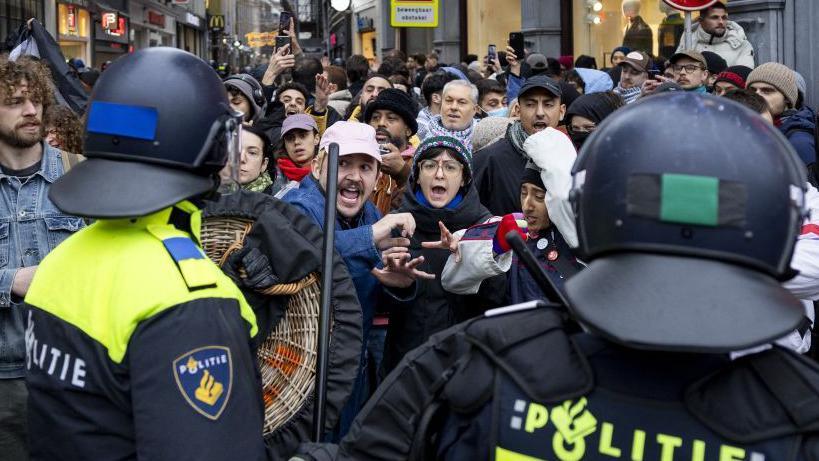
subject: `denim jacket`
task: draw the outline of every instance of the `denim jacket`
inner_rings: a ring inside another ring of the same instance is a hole
[[[40,170],[27,181],[0,173],[0,380],[24,376],[25,347],[23,318],[21,308],[22,300],[11,294],[12,282],[18,268],[37,265],[54,248],[67,237],[84,226],[82,219],[64,214],[48,198],[49,186],[63,174],[62,152],[44,143],[44,151]]]

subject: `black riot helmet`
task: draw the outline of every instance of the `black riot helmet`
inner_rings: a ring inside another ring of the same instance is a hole
[[[605,120],[584,145],[574,166],[574,183],[571,199],[575,208],[580,251],[590,263],[588,268],[565,284],[572,309],[578,319],[590,329],[620,343],[639,348],[704,352],[729,352],[767,343],[792,331],[803,318],[802,304],[781,287],[779,282],[789,276],[789,264],[804,214],[804,174],[794,150],[777,129],[744,107],[721,98],[682,93],[653,96],[621,110]]]
[[[101,75],[93,91],[88,108],[84,137],[84,153],[87,158],[52,185],[49,197],[62,210],[70,214],[98,218],[113,218],[142,216],[162,209],[175,203],[216,189],[219,185],[219,173],[225,165],[231,152],[236,156],[240,126],[240,114],[230,108],[225,88],[217,74],[208,64],[192,54],[173,48],[160,47],[143,50],[117,60]]]

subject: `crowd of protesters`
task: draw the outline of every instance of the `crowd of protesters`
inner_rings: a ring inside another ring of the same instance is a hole
[[[805,103],[806,81],[793,70],[774,61],[754,66],[752,48],[720,2],[700,13],[694,50],[681,49],[666,59],[624,46],[614,49],[609,68],[598,70],[593,58],[547,57],[533,49],[518,57],[510,46],[493,60],[467,56],[463,62],[445,65],[435,52],[414,57],[392,50],[375,69],[363,55],[350,56],[342,66],[328,66],[302,53],[294,34],[291,46],[280,48],[259,72],[229,75],[223,80],[232,107],[244,114],[238,180],[243,189],[269,195],[294,205],[323,229],[335,229],[337,248],[353,279],[363,314],[365,340],[355,389],[334,435],[341,438],[380,381],[405,355],[435,333],[496,307],[543,298],[545,294],[509,249],[504,232],[517,229],[559,290],[564,280],[583,270],[584,264],[573,252],[578,243],[572,212],[563,195],[571,181],[571,165],[586,139],[617,110],[658,93],[680,91],[721,96],[748,106],[781,131],[802,159],[814,183],[818,116]],[[25,435],[24,322],[18,308],[40,260],[65,238],[85,225],[82,220],[59,212],[42,190],[82,157],[82,116],[54,102],[47,69],[34,59],[2,57],[0,67],[0,309],[0,401],[9,402],[0,409],[0,452],[23,460]],[[808,352],[813,318],[810,269],[817,261],[798,255],[803,276],[790,284],[805,301],[808,329],[782,340],[798,352]],[[338,181],[337,222],[323,223],[327,181]],[[339,178],[327,178],[327,146],[332,142],[340,145]],[[100,73],[72,60],[78,78],[90,92]]]

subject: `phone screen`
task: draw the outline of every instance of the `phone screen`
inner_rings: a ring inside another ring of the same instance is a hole
[[[492,61],[497,58],[497,52],[496,45],[492,44],[491,43],[488,47],[488,56],[491,62]]]
[[[280,32],[289,30],[290,26],[290,21],[293,17],[292,13],[286,11],[282,11],[280,15],[279,31]]]
[[[522,60],[525,58],[524,47],[524,38],[522,32],[513,32],[509,34],[509,44],[512,48],[518,60]]]
[[[657,80],[660,74],[659,70],[653,69],[648,70],[649,79],[653,79]]]

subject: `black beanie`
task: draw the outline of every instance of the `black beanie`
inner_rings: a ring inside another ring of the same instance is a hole
[[[614,104],[611,96],[606,93],[593,93],[591,94],[582,95],[573,102],[566,112],[565,119],[568,125],[571,121],[571,117],[577,115],[588,119],[598,124],[620,106]]]
[[[544,190],[546,190],[545,186],[542,179],[541,172],[535,165],[529,162],[524,169],[524,172],[521,181],[521,185],[527,183],[532,184]]]
[[[376,98],[365,107],[364,116],[364,122],[369,123],[374,112],[379,109],[388,110],[400,116],[411,131],[413,135],[417,132],[418,126],[416,118],[418,113],[417,106],[411,97],[406,92],[396,89],[388,88],[381,91]]]

